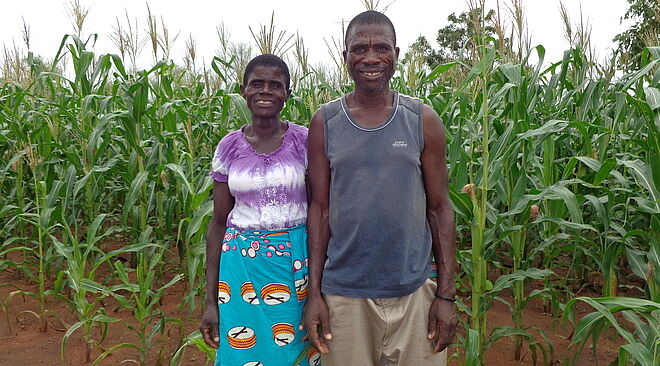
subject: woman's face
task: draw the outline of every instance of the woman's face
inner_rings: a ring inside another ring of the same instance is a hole
[[[261,65],[255,67],[244,82],[244,86],[241,86],[241,92],[247,103],[247,105],[254,117],[260,117],[265,118],[278,116],[290,94],[290,90],[286,86],[285,76],[278,67]]]

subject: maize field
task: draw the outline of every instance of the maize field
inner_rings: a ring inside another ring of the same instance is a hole
[[[455,209],[457,228],[457,284],[461,319],[455,347],[449,348],[450,365],[487,365],[494,352],[487,351],[499,344],[510,364],[576,365],[594,357],[600,343],[614,344],[614,353],[600,363],[652,366],[660,364],[660,47],[648,47],[635,58],[640,66],[630,71],[597,65],[580,46],[568,49],[561,60],[544,60],[544,46],[536,46],[515,58],[505,53],[486,37],[476,49],[477,61],[470,65],[459,62],[444,63],[432,69],[400,61],[391,88],[422,99],[440,115],[446,129],[451,198]],[[215,356],[196,330],[204,297],[205,231],[212,212],[210,167],[213,148],[224,135],[251,120],[240,91],[241,53],[215,57],[207,69],[192,69],[164,59],[143,70],[128,66],[128,58],[118,54],[97,54],[91,49],[96,37],[65,36],[57,53],[50,61],[28,53],[16,67],[23,72],[0,81],[0,325],[8,337],[36,329],[37,334],[57,334],[61,364],[116,365],[123,361],[140,365],[210,365]],[[301,42],[289,54],[293,93],[282,113],[282,119],[306,125],[320,104],[337,98],[353,88],[341,71],[333,74],[308,67]],[[565,329],[566,345],[559,348],[547,330],[536,326],[537,319],[526,317],[531,308],[541,308],[557,330]],[[495,306],[504,306],[510,317],[506,325],[489,325],[489,315]]]

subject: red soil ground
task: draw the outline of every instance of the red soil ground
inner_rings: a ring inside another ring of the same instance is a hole
[[[71,337],[65,352],[65,361],[60,359],[60,348],[64,331],[54,329],[63,327],[55,318],[48,318],[51,325],[46,332],[42,333],[38,330],[39,322],[35,317],[24,312],[28,310],[38,312],[38,303],[31,297],[15,296],[11,302],[9,310],[10,331],[4,319],[0,319],[0,366],[25,365],[85,365],[85,346],[79,329]],[[182,284],[180,283],[168,290],[163,300],[162,310],[166,316],[184,319],[182,330],[172,327],[152,353],[153,355],[146,365],[160,365],[155,356],[158,349],[163,348],[163,365],[169,365],[169,359],[176,348],[181,337],[191,333],[197,328],[198,312],[189,318],[185,312],[180,311],[179,306],[184,293]],[[526,324],[543,329],[553,344],[555,351],[553,365],[561,365],[567,356],[572,328],[570,324],[562,327],[559,320],[544,312],[540,303],[532,301],[527,307],[525,313]],[[579,363],[582,366],[608,365],[616,356],[618,346],[623,342],[611,333],[601,337],[595,353],[586,346]],[[487,353],[487,365],[533,365],[530,349],[525,348],[521,361],[513,361],[513,340],[503,339],[491,346]],[[135,343],[137,338],[122,324],[112,323],[102,346],[107,348],[124,342]],[[488,315],[489,327],[512,325],[511,316],[507,306],[496,301]],[[25,279],[19,280],[17,271],[10,271],[0,274],[0,284],[11,283],[26,291],[36,291],[36,286]],[[113,353],[99,365],[119,365],[122,361],[136,358],[136,352],[131,349],[123,349]],[[46,308],[58,314],[69,325],[76,322],[65,304],[49,301]],[[183,365],[205,365],[205,356],[193,346],[187,349]],[[106,304],[106,310],[110,316],[119,317],[128,321],[132,318],[130,311],[125,309],[114,312],[112,304]],[[0,287],[0,301],[5,301],[9,293],[15,289],[8,287]],[[579,307],[575,317],[583,316],[591,310],[585,307]],[[101,352],[94,348],[91,355],[93,361]],[[501,294],[504,299],[510,301],[510,294],[506,291]],[[455,357],[449,365],[459,365]],[[459,348],[452,348],[450,353],[459,352]],[[125,362],[124,365],[137,364],[133,362]],[[539,355],[540,365],[543,359]]]

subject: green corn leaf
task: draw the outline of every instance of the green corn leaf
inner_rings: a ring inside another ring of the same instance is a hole
[[[143,188],[145,183],[148,176],[148,171],[139,172],[133,180],[127,194],[126,202],[123,208],[123,222],[125,222],[132,208],[140,198],[142,188]]]
[[[615,159],[610,158],[603,162],[600,167],[596,173],[592,182],[593,185],[600,185],[609,175],[612,170],[616,168],[617,164]]]
[[[641,365],[646,366],[653,366],[658,364],[654,360],[652,352],[644,347],[646,345],[636,342],[627,344],[620,347],[631,355],[633,359]]]
[[[102,295],[107,296],[111,295],[111,290],[106,287],[94,281],[87,278],[83,278],[80,283],[80,289],[93,293],[97,294],[95,293],[104,294]]]
[[[595,172],[597,172],[601,169],[602,165],[598,160],[591,158],[585,157],[579,156],[581,157],[575,157],[575,160],[576,159],[583,163]]]
[[[652,87],[647,87],[646,89],[645,87],[646,101],[647,103],[652,110],[656,110],[656,109],[660,108],[660,89]]]
[[[651,177],[651,172],[649,167],[642,161],[637,159],[638,160],[617,160],[619,164],[623,165],[631,170],[641,186],[647,190],[657,212],[660,212],[660,196]]]
[[[199,208],[199,209],[195,211],[191,222],[186,233],[186,237],[189,242],[193,236],[198,233],[201,227],[204,220],[210,217],[213,211],[213,201],[208,201]]]
[[[181,166],[171,163],[165,165],[165,167],[171,170],[179,176],[183,183],[183,187],[185,188],[185,192],[184,193],[189,196],[193,196],[195,192],[192,186],[186,176]]]
[[[597,215],[600,219],[603,226],[605,232],[609,231],[609,226],[610,218],[608,213],[600,199],[592,195],[587,194],[587,195],[583,196],[590,202],[594,209]]]
[[[141,351],[139,347],[137,345],[130,343],[122,343],[111,347],[106,350],[99,356],[97,358],[92,364],[92,366],[96,366],[108,356],[114,352],[123,348],[132,348],[139,352]]]
[[[468,329],[467,339],[465,347],[465,366],[479,366],[480,355],[481,351],[479,348],[478,339],[478,332],[474,329]]]
[[[517,137],[519,139],[527,139],[531,137],[542,136],[544,135],[555,134],[564,130],[568,125],[568,121],[558,120],[551,120],[539,127],[540,128],[530,130],[524,133],[518,134]]]
[[[491,292],[496,294],[500,292],[506,288],[509,288],[514,282],[527,279],[543,279],[555,273],[552,270],[546,269],[541,270],[536,268],[532,268],[522,271],[516,271],[516,272],[498,277],[493,286]]]
[[[52,181],[52,186],[49,193],[48,193],[44,202],[44,206],[47,208],[51,208],[55,206],[60,197],[60,192],[63,186],[64,186],[64,182],[57,180],[53,182]]]
[[[86,321],[78,321],[69,328],[64,335],[62,339],[61,346],[61,360],[65,360],[65,352],[69,338],[77,329],[84,325],[85,325]]]
[[[646,271],[646,253],[637,249],[630,247],[626,247],[626,255],[631,269],[635,275],[648,281]]]
[[[545,217],[538,218],[535,223],[539,224],[549,222],[554,223],[560,226],[568,229],[577,230],[585,230],[589,231],[598,232],[593,226],[586,224],[581,224],[556,218],[557,217],[543,216]]]
[[[97,235],[98,230],[101,225],[103,221],[107,216],[107,214],[99,214],[88,228],[87,233],[87,243],[90,245],[94,245],[97,241],[98,240]]]
[[[249,124],[251,121],[251,113],[248,108],[245,100],[240,94],[229,94],[231,101],[232,106],[237,114],[236,116],[240,125]]]
[[[527,339],[532,339],[534,338],[532,334],[524,330],[508,326],[503,326],[494,329],[490,335],[488,343],[486,348],[490,347],[491,345],[495,343],[499,340],[503,338],[512,337],[523,337]]]
[[[659,284],[660,282],[660,243],[656,242],[655,243],[651,243],[651,246],[649,251],[647,255],[649,262],[653,265],[655,269],[656,280]]]

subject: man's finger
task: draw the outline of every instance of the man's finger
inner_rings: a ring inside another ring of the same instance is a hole
[[[449,345],[451,343],[443,342],[440,340],[439,339],[434,348],[434,352],[437,353],[444,351]]]
[[[321,328],[323,335],[326,340],[331,340],[332,338],[331,330],[330,325],[328,314],[326,313],[327,314],[323,314],[320,316],[321,324]]]
[[[434,352],[441,352],[448,347],[451,343],[452,337],[450,327],[445,324],[441,324],[437,322],[438,333],[438,337],[437,341],[434,346]]]
[[[328,353],[327,345],[323,341],[318,332],[318,325],[314,324],[309,328],[307,330],[307,335],[310,344],[316,348],[319,352],[323,354]]]
[[[437,318],[435,312],[431,310],[429,313],[428,328],[427,335],[428,339],[432,339],[436,336],[437,330]]]

